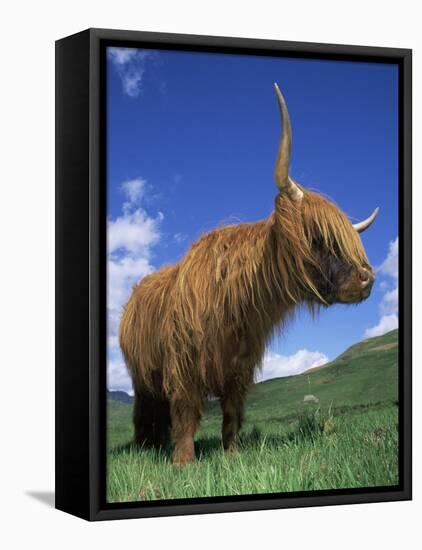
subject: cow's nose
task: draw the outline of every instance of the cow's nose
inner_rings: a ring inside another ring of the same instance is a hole
[[[359,277],[363,288],[373,284],[375,278],[372,272],[367,269],[361,269],[359,273]]]

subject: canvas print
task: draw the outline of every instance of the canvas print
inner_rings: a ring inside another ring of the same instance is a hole
[[[399,485],[398,410],[398,66],[392,64],[117,47],[106,48],[107,253],[107,501],[111,503],[310,492],[391,487]]]

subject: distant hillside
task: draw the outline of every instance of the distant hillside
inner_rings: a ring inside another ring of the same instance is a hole
[[[107,396],[108,400],[118,402],[120,403],[131,404],[133,403],[134,398],[125,392],[123,391],[113,391],[107,390]]]
[[[309,369],[301,374],[307,374],[338,364],[344,364],[355,358],[360,358],[364,355],[380,351],[386,351],[390,349],[394,349],[398,347],[398,328],[381,336],[366,339],[350,347],[333,361],[320,366]]]

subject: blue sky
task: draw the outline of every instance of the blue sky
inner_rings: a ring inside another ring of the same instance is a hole
[[[271,213],[276,192],[272,174],[281,126],[272,83],[278,82],[288,104],[293,132],[291,175],[304,186],[328,195],[355,221],[366,218],[377,205],[381,209],[375,224],[362,236],[370,261],[378,270],[377,280],[370,299],[357,306],[336,305],[324,311],[314,321],[302,312],[283,335],[272,342],[264,364],[265,378],[295,373],[335,357],[350,345],[366,337],[382,333],[397,326],[397,216],[398,212],[397,105],[397,67],[393,65],[197,53],[109,48],[107,58],[107,142],[109,310],[109,388],[129,390],[130,385],[118,348],[116,334],[119,314],[134,282],[164,264],[177,261],[200,235],[220,224],[263,219]]]

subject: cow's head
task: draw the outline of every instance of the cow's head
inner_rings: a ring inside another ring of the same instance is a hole
[[[275,179],[279,192],[276,198],[275,220],[284,247],[291,248],[290,261],[296,264],[290,273],[302,274],[302,281],[298,281],[308,293],[307,297],[323,304],[342,303],[357,303],[369,297],[374,280],[374,272],[368,261],[360,236],[373,222],[378,212],[378,208],[365,220],[359,223],[352,224],[346,215],[331,201],[319,194],[305,189],[290,177],[289,170],[292,137],[289,114],[285,101],[276,83],[274,84],[281,115],[282,131],[275,168]]]

